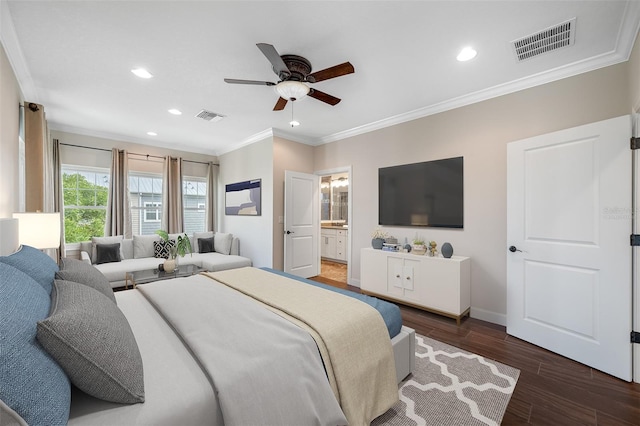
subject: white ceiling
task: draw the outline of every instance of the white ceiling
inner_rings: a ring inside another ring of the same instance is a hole
[[[218,155],[271,134],[310,144],[320,144],[628,60],[640,20],[640,1],[340,1],[322,2],[302,1],[58,1],[2,0],[0,35],[27,101],[43,104],[52,129]],[[291,129],[291,102],[280,112],[271,111],[278,97],[271,87],[226,84],[222,78],[277,81],[270,64],[255,45],[259,42],[273,44],[279,53],[306,56],[316,71],[350,60],[356,73],[312,85],[343,100],[333,107],[308,97],[295,103],[294,117],[303,124]],[[509,42],[576,17],[575,45],[518,63]],[[469,44],[479,52],[474,60],[462,64],[454,59],[460,49]],[[216,124],[193,117],[204,108],[227,116]],[[129,71],[136,67],[146,67],[155,77],[144,81]],[[169,108],[181,109],[183,116],[169,115]],[[157,131],[158,137],[146,136],[147,131]]]

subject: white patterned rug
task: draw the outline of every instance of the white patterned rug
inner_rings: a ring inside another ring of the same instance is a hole
[[[402,383],[399,391],[400,401],[384,414],[373,421],[371,425],[443,425],[499,425],[515,387],[520,371],[511,367],[482,357],[424,336],[416,334],[416,371]]]

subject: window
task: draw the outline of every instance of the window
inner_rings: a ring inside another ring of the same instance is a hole
[[[155,174],[136,172],[129,172],[129,187],[131,211],[132,231],[133,235],[150,235],[155,233],[155,231],[161,229],[162,211],[162,176],[159,174]]]
[[[62,165],[64,208],[65,243],[76,243],[89,240],[94,236],[104,236],[109,182],[109,169],[94,168]]]
[[[184,231],[189,234],[196,232],[203,232],[208,230],[205,227],[205,212],[207,185],[206,179],[197,177],[183,177],[183,209]]]

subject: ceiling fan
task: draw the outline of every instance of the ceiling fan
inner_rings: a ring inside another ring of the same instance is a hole
[[[311,63],[305,58],[297,55],[280,55],[272,45],[258,42],[257,46],[270,62],[274,72],[279,78],[279,83],[263,81],[231,79],[225,78],[225,83],[275,86],[276,91],[280,96],[273,110],[276,111],[283,110],[289,100],[296,101],[307,95],[333,106],[339,103],[341,99],[310,87],[306,83],[315,83],[355,72],[353,65],[347,62],[322,70],[312,73]]]

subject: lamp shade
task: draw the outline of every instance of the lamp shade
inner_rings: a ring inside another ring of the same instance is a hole
[[[31,246],[39,249],[58,248],[60,244],[61,230],[60,213],[14,213],[13,217],[18,219],[18,238],[20,244]]]

